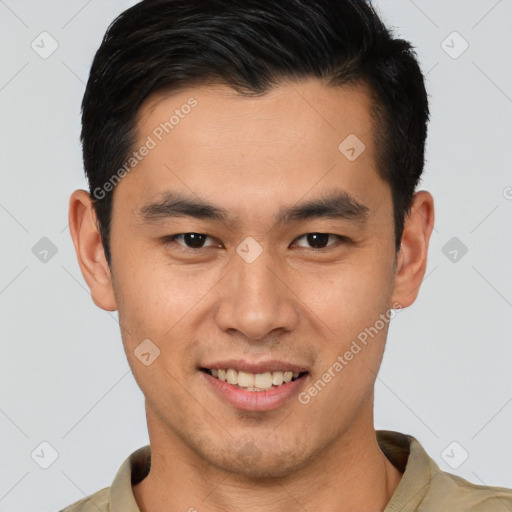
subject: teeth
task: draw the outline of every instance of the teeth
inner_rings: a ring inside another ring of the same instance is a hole
[[[238,382],[238,376],[236,370],[232,369],[228,369],[226,374],[227,376],[227,382],[231,384],[237,384]]]
[[[283,376],[283,372],[279,371],[275,371],[277,372],[273,372],[272,377],[272,384],[277,386],[283,384],[284,381]]]
[[[267,390],[273,387],[279,386],[299,377],[299,372],[284,371],[267,372],[258,374],[254,374],[229,368],[230,369],[214,369],[210,370],[212,375],[225,382],[252,391],[256,391]]]
[[[270,389],[272,386],[272,375],[269,371],[265,373],[261,374],[256,374],[254,377],[254,387],[261,389]]]
[[[241,387],[249,388],[255,386],[254,382],[255,378],[254,374],[241,371],[240,372],[236,372],[236,370],[232,370],[235,374],[238,373],[236,381],[231,384],[237,384]]]

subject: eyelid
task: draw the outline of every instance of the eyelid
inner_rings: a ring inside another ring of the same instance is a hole
[[[318,248],[312,247],[298,246],[301,248],[308,249],[319,252],[328,250],[342,243],[347,244],[354,244],[353,240],[345,236],[332,233],[322,232],[310,232],[299,236],[291,243],[294,244],[299,240],[311,234],[327,235],[330,237],[335,237],[337,240],[337,242],[332,243],[324,247]]]
[[[180,246],[185,250],[196,252],[212,247],[216,247],[223,244],[214,237],[205,233],[191,232],[183,232],[172,235],[168,235],[161,238],[164,243],[175,243]],[[291,245],[296,244],[298,240],[300,240],[312,234],[327,235],[330,237],[334,237],[338,240],[326,246],[319,248],[302,246],[298,246],[303,249],[309,249],[317,252],[326,251],[340,244],[354,244],[353,240],[343,235],[338,235],[333,233],[321,232],[308,232],[297,237],[292,241]],[[189,247],[183,243],[183,244],[176,241],[177,237],[183,237],[188,234],[193,234],[203,235],[207,237],[207,239],[216,240],[220,244],[212,243],[209,245],[204,245],[198,248]]]
[[[185,250],[194,251],[196,252],[209,247],[215,246],[218,244],[213,243],[209,245],[204,245],[198,248],[188,247],[187,245],[177,242],[176,238],[185,236],[192,233],[205,236],[209,239],[215,240],[214,237],[205,233],[189,232],[182,232],[184,233],[179,233],[172,235],[164,236],[161,240],[165,243],[175,243],[180,246]]]

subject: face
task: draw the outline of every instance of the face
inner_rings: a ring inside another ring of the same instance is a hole
[[[331,88],[313,79],[285,84],[260,97],[244,98],[225,86],[204,86],[149,98],[139,112],[137,148],[148,147],[115,188],[111,229],[112,280],[127,358],[145,398],[150,435],[182,447],[204,464],[249,475],[282,476],[305,466],[344,438],[353,437],[372,420],[373,386],[382,357],[389,318],[396,296],[396,260],[391,189],[378,175],[368,91],[362,86]]]

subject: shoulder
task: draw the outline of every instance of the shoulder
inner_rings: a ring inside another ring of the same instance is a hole
[[[440,469],[436,462],[429,456],[417,439],[412,436],[392,431],[377,431],[377,439],[382,450],[390,461],[403,473],[402,478],[385,512],[411,512],[415,511],[430,512],[512,512],[512,489],[474,484],[463,478]]]
[[[109,494],[110,488],[107,487],[70,505],[58,512],[109,512]]]
[[[438,504],[445,504],[455,511],[474,512],[512,512],[512,489],[494,486],[489,486],[474,484],[458,476],[440,470],[434,473],[429,494],[427,500],[432,501]]]
[[[146,477],[149,471],[151,459],[151,453],[150,446],[146,445],[136,450],[126,458],[118,470],[114,479],[110,487],[106,487],[89,496],[78,501],[59,511],[60,512],[110,512],[114,511],[132,512],[139,511],[137,504],[133,495],[132,484],[137,483]]]

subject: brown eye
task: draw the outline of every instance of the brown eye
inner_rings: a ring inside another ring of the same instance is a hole
[[[321,249],[334,244],[329,242],[330,237],[337,238],[341,238],[331,234],[325,233],[309,233],[302,236],[296,240],[299,241],[304,239],[308,245],[297,244],[301,247],[307,247],[317,249]]]
[[[196,249],[203,248],[205,241],[209,238],[207,234],[193,233],[183,233],[185,234],[180,234],[172,236],[171,240],[176,242],[189,248]],[[179,241],[181,238],[182,242]]]

